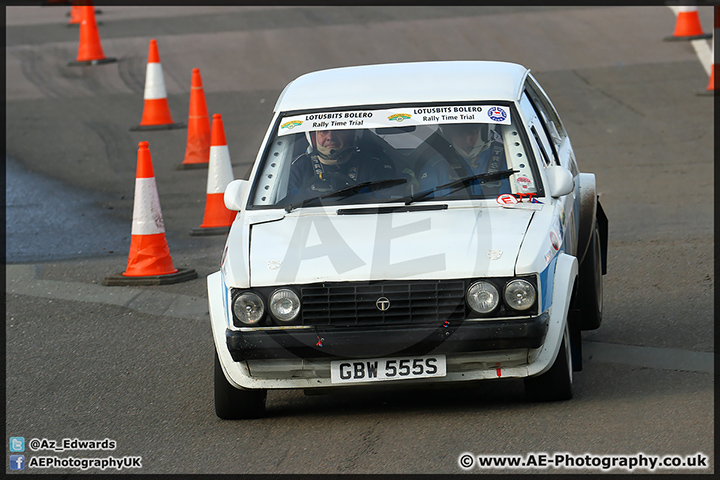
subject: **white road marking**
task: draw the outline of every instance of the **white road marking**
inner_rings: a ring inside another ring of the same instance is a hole
[[[709,77],[711,73],[712,63],[712,52],[709,41],[705,39],[699,39],[690,41],[692,46],[694,49],[698,58]],[[668,6],[676,16],[678,15],[679,7],[675,6]]]
[[[582,343],[583,358],[593,362],[606,363],[612,363],[658,369],[710,373],[714,373],[714,353],[700,352],[679,349],[637,346],[586,341]]]
[[[91,284],[51,280],[44,280],[35,278],[35,265],[6,265],[6,293],[43,298],[105,304],[125,307],[142,313],[180,318],[192,318],[206,321],[208,313],[208,306],[207,299],[158,291],[152,288],[139,288],[113,287]]]
[[[701,39],[697,40],[692,40],[691,43],[696,52],[696,53],[708,76],[710,76],[711,72],[712,64],[712,54],[710,46],[707,40]]]

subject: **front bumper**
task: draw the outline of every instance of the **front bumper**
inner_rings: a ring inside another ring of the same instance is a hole
[[[394,355],[456,354],[502,350],[539,348],[543,345],[548,329],[550,315],[546,312],[538,316],[522,319],[482,320],[466,320],[462,322],[434,327],[430,326],[416,327],[386,326],[360,327],[316,327],[300,329],[247,329],[240,331],[226,329],[226,341],[229,352],[235,362],[251,360],[361,358],[367,358]]]

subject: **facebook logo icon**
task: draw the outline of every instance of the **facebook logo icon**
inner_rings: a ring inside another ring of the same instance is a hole
[[[25,459],[24,455],[11,455],[10,458],[10,469],[13,470],[24,470],[25,464]]]
[[[12,452],[24,452],[25,448],[25,441],[24,437],[10,437],[9,445],[11,453]]]

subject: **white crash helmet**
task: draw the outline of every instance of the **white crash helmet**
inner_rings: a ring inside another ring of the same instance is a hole
[[[317,147],[316,136],[316,131],[309,131],[304,133],[308,142],[308,153],[315,154],[322,158],[321,159],[332,162],[337,162],[344,155],[350,151],[354,151],[359,143],[363,133],[363,129],[355,129],[352,144],[340,150],[331,150],[329,154],[321,153]]]
[[[442,135],[462,157],[468,160],[475,159],[483,151],[490,139],[489,128],[488,124],[482,123],[463,123],[461,124],[444,124],[439,126],[439,130]],[[475,129],[479,129],[479,133],[475,142],[470,151],[466,152],[455,144],[453,137],[460,135],[466,135]]]

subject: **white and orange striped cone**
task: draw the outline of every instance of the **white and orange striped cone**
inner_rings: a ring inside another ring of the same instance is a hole
[[[183,128],[185,124],[173,122],[168,103],[162,68],[161,64],[156,39],[151,39],[149,44],[148,59],[144,92],[144,105],[143,112],[140,124],[129,129],[133,131],[160,130],[166,129]]]
[[[197,236],[202,235],[210,235],[227,234],[238,212],[227,209],[224,202],[224,194],[228,184],[234,180],[231,162],[221,115],[214,113],[213,118],[206,193],[206,207],[203,222],[198,228],[191,230],[191,235]]]
[[[68,62],[68,66],[78,66],[95,65],[116,62],[115,58],[106,57],[101,46],[100,38],[93,6],[81,6],[81,22],[79,32],[79,40],[78,55],[75,61]]]
[[[197,278],[196,270],[178,269],[174,267],[166,239],[164,226],[148,142],[140,141],[138,147],[137,168],[134,199],[131,243],[126,270],[120,274],[108,276],[102,283],[107,286],[128,285],[161,285],[175,283]]]
[[[211,143],[211,126],[199,68],[194,68],[192,71],[190,101],[188,120],[188,131],[184,161],[178,167],[179,170],[199,168],[208,168],[209,162],[209,155]]]
[[[677,13],[675,29],[672,36],[665,37],[664,41],[667,41],[706,39],[711,37],[711,34],[707,34],[703,32],[700,21],[697,7],[685,7],[681,6],[677,7]]]
[[[715,80],[716,48],[716,44],[720,42],[720,6],[714,6],[714,24],[712,45],[711,52],[712,52],[711,56],[712,62],[708,86],[706,90],[699,95],[716,95],[717,90],[715,87]]]

